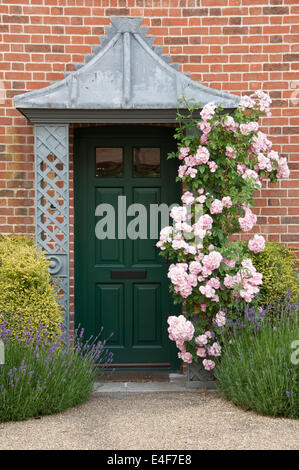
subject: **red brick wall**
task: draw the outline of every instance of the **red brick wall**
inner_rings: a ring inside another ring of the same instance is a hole
[[[109,25],[109,16],[140,16],[145,18],[143,24],[150,27],[148,34],[156,37],[155,44],[163,45],[163,53],[172,55],[172,62],[180,63],[182,71],[191,73],[191,78],[200,81],[209,86],[237,94],[246,94],[261,88],[269,92],[273,100],[272,117],[263,120],[264,130],[275,144],[275,148],[288,158],[291,171],[290,180],[271,184],[266,182],[256,198],[256,211],[259,216],[257,230],[266,235],[269,240],[282,241],[299,250],[299,158],[298,154],[299,106],[299,77],[297,73],[299,53],[299,6],[297,0],[2,0],[0,7],[0,192],[0,232],[32,234],[34,230],[33,134],[32,127],[20,113],[13,108],[12,99],[14,95],[46,86],[51,82],[62,79],[64,72],[73,70],[73,63],[84,61],[84,54],[92,53],[91,46],[99,44],[98,35],[104,34],[104,26]],[[296,103],[296,88],[298,92],[298,103]]]

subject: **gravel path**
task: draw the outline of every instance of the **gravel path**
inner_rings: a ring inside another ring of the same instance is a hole
[[[299,449],[299,420],[264,417],[241,410],[212,392],[207,393],[193,392],[192,393],[104,394],[94,395],[89,401],[82,405],[59,414],[17,423],[16,422],[0,424],[0,449],[111,449],[115,450],[136,449],[166,449],[170,450],[213,449]]]

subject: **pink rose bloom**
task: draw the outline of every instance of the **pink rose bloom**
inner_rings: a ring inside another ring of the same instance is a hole
[[[169,226],[168,227],[164,227],[160,232],[160,238],[159,242],[157,242],[156,246],[160,247],[162,250],[163,248],[164,243],[168,243],[172,241],[173,227]]]
[[[213,173],[214,173],[218,167],[218,166],[214,161],[210,161],[207,163],[212,174]]]
[[[184,176],[187,169],[187,166],[185,165],[180,165],[178,169],[178,174],[179,178],[182,178]]]
[[[205,278],[206,278],[212,274],[212,270],[208,267],[207,266],[203,266],[203,268],[201,274],[203,278],[199,279],[200,282],[203,282]]]
[[[203,263],[206,268],[212,271],[215,269],[218,269],[222,260],[222,256],[219,252],[215,251],[212,251],[208,254],[210,255],[205,255],[203,259]]]
[[[187,245],[184,252],[186,254],[190,254],[195,255],[197,250],[196,251],[196,247],[194,245],[188,244]]]
[[[202,295],[207,296],[205,297],[210,298],[214,297],[215,293],[215,290],[209,285],[205,285],[207,286],[200,286],[199,289]]]
[[[211,130],[211,126],[207,121],[203,121],[198,124],[197,123],[197,127],[199,127],[203,133],[204,134],[208,134]]]
[[[245,232],[250,231],[256,223],[257,221],[257,217],[251,210],[248,205],[248,207],[244,207],[245,212],[245,216],[243,218],[239,218],[238,220],[240,225],[241,230]]]
[[[183,362],[191,364],[193,360],[192,354],[188,352],[180,352],[179,354],[178,352],[178,357],[183,360]]]
[[[222,213],[223,209],[223,204],[221,200],[215,199],[211,205],[210,209],[210,213],[213,214],[217,214]]]
[[[188,191],[186,192],[182,195],[181,199],[183,203],[183,204],[190,205],[194,202],[194,197],[192,193]]]
[[[179,232],[181,231],[189,233],[193,232],[192,231],[192,226],[187,222],[176,222],[175,225],[175,230],[179,231]],[[177,238],[178,234],[174,236]]]
[[[235,267],[236,261],[232,259],[223,258],[223,262],[228,266],[231,267]]]
[[[243,95],[245,96],[242,96],[239,103],[239,107],[243,110],[247,109],[248,108],[254,108],[256,103],[255,102],[252,98],[247,95]]]
[[[208,353],[210,356],[219,357],[221,354],[221,347],[218,342],[214,342],[211,346],[208,347]]]
[[[195,235],[200,236],[196,234],[198,234],[200,230],[208,230],[212,228],[212,226],[213,220],[211,216],[207,214],[204,215],[199,217],[199,219],[193,226],[193,228]]]
[[[216,278],[210,278],[207,284],[208,285],[214,288],[215,289],[219,289],[220,287],[220,283],[219,278],[215,277]]]
[[[237,164],[237,173],[239,174],[243,174],[244,172],[247,168],[247,166],[246,165],[242,163],[243,164]]]
[[[209,139],[207,138],[209,137],[208,134],[202,134],[200,139],[200,143],[203,144],[204,144],[208,143]]]
[[[204,195],[202,195],[198,197],[197,196],[196,201],[199,202],[201,204],[203,204],[205,202],[206,198],[206,196]]]
[[[206,231],[206,230],[199,228],[196,226],[194,226],[194,235],[202,240],[205,238],[207,232]]]
[[[251,132],[255,132],[258,130],[258,126],[259,127],[257,122],[253,121],[246,124],[241,124],[240,127],[240,131],[243,135],[247,135]]]
[[[235,282],[235,277],[233,276],[228,275],[230,274],[226,274],[226,275],[223,282],[224,282],[225,287],[230,288],[232,288],[236,281]]]
[[[227,196],[222,198],[222,203],[224,207],[229,208],[232,206],[232,202],[230,196]]]
[[[212,339],[214,337],[214,333],[213,333],[210,331],[206,331],[205,334],[206,337],[210,339]]]
[[[191,274],[195,274],[197,275],[202,270],[202,266],[200,262],[196,261],[192,261],[189,266],[189,271]]]
[[[195,177],[197,173],[197,169],[196,169],[189,167],[186,172],[186,175],[190,176],[191,178],[195,178]]]
[[[272,150],[268,153],[267,157],[277,162],[279,161],[279,155],[277,151]]]
[[[206,312],[206,304],[202,303],[204,304],[200,304],[200,307],[202,312]]]
[[[258,236],[260,235],[255,234],[253,238],[248,243],[248,248],[255,253],[258,253],[264,251],[265,247],[265,240],[263,236]]]
[[[215,103],[211,102],[205,105],[200,113],[201,116],[203,120],[210,120],[214,116],[216,107]]]
[[[182,160],[189,154],[190,150],[190,148],[189,147],[183,148],[183,147],[179,149],[179,151],[180,153],[178,158],[181,160]]]
[[[195,344],[199,346],[200,347],[202,347],[207,344],[208,340],[206,335],[205,334],[203,335],[197,336],[195,339]]]
[[[174,250],[185,249],[187,247],[187,243],[183,240],[179,240],[175,239],[176,240],[173,240],[171,245]]]
[[[212,228],[213,221],[212,217],[208,214],[205,214],[199,218],[199,222],[202,224],[202,228],[206,230],[208,230]]]
[[[279,169],[277,173],[277,178],[281,178],[284,179],[289,178],[290,172],[289,167],[288,169],[287,159],[283,157],[280,157],[278,161]]]
[[[263,170],[272,171],[272,167],[271,163],[270,158],[261,153],[259,153],[257,157],[258,161],[257,165],[258,169]]]
[[[258,285],[262,284],[262,274],[257,272],[253,265],[252,260],[248,258],[249,259],[244,259],[241,264],[243,266],[235,276],[231,276],[227,275],[224,280],[224,284],[227,288],[231,288],[237,285],[240,287],[240,291],[234,295],[238,297],[242,297],[246,302],[250,302],[259,291]]]
[[[234,120],[232,116],[227,116],[224,120],[222,124],[230,130],[234,131],[236,129],[237,125],[237,124]]]
[[[187,215],[187,211],[186,207],[178,206],[176,206],[172,208],[170,212],[170,216],[174,219],[175,222],[185,222],[186,220]]]
[[[195,258],[195,262],[196,261],[200,262],[203,258],[204,256],[202,252],[199,252]]]
[[[261,187],[262,186],[260,180],[259,182],[259,177],[257,173],[253,170],[249,169],[246,169],[246,170],[242,176],[243,179],[251,179],[253,183],[254,183]]]
[[[207,163],[209,159],[210,153],[209,155],[209,150],[205,147],[200,145],[197,150],[197,151],[195,155],[196,160],[196,164],[199,165]]]
[[[271,116],[271,112],[269,111],[270,105],[272,101],[268,93],[266,93],[261,90],[257,90],[250,96],[256,103],[256,105],[260,110],[261,111],[265,112],[267,116]]]
[[[225,325],[226,323],[226,319],[225,312],[224,312],[220,310],[216,315],[216,318],[215,318],[217,326],[221,327]]]
[[[261,152],[262,153],[270,151],[272,146],[272,142],[266,138],[268,137],[263,133],[259,131],[257,134],[253,136],[252,143],[251,147],[253,152],[257,153],[257,154]]]
[[[215,368],[215,362],[211,360],[204,359],[203,361],[203,365],[206,371],[207,370],[209,371]]]
[[[189,321],[182,315],[178,316],[178,317],[174,316],[170,316],[167,321],[169,325],[168,331],[170,339],[177,342],[182,344],[185,341],[189,341],[193,338],[194,332],[194,328],[193,324]]]
[[[200,357],[205,358],[206,356],[206,352],[205,348],[198,348],[196,352],[196,355]]]
[[[178,349],[182,352],[186,352],[186,349],[183,343],[184,342],[176,341],[176,345]]]
[[[192,167],[196,165],[196,159],[193,155],[189,155],[191,156],[186,157],[184,161],[184,162],[187,166],[191,166]]]
[[[230,146],[226,146],[226,156],[230,158],[235,159],[236,157],[236,151]]]

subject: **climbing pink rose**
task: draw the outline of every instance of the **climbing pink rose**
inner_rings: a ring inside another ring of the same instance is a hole
[[[253,239],[251,239],[248,243],[248,248],[255,253],[257,253],[262,252],[265,248],[265,241],[264,237],[259,235],[255,234]]]
[[[197,356],[205,358],[206,356],[206,352],[205,348],[198,348],[196,352]]]
[[[226,156],[230,158],[235,159],[236,157],[236,152],[231,146],[227,146],[226,149]]]
[[[210,370],[214,369],[215,365],[215,362],[211,360],[204,359],[203,361],[203,365],[205,369],[206,370],[210,371]]]
[[[222,198],[222,203],[224,207],[229,208],[232,206],[232,202],[230,196],[227,196]]]
[[[178,158],[181,160],[182,160],[189,154],[190,150],[190,148],[189,147],[183,148],[185,147],[181,147],[179,150],[180,153]]]
[[[194,198],[193,194],[189,191],[185,192],[182,196],[181,199],[183,203],[183,204],[190,205],[194,202]]]
[[[192,354],[188,352],[180,352],[179,354],[178,352],[178,357],[182,359],[183,361],[183,362],[191,364],[193,360]]]
[[[210,213],[213,214],[218,214],[222,212],[223,210],[223,204],[220,200],[216,199],[215,199],[211,205],[210,209]]]
[[[195,344],[199,346],[200,347],[202,347],[207,344],[208,340],[206,335],[200,335],[195,338]]]
[[[217,162],[211,161],[210,161],[207,163],[212,174],[213,173],[214,173],[218,167],[219,166],[215,163]]]
[[[214,116],[216,107],[215,103],[211,102],[205,105],[200,113],[201,116],[203,120],[210,120]]]

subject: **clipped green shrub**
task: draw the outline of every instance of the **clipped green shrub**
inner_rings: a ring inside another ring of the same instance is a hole
[[[62,312],[55,295],[54,286],[51,280],[48,270],[49,263],[45,256],[41,252],[37,250],[33,241],[25,237],[7,236],[0,236],[0,323],[4,318],[7,322],[7,328],[11,328],[14,334],[18,337],[22,337],[23,331],[30,329],[31,332],[37,331],[41,323],[47,327],[47,331],[50,337],[60,333],[59,325],[62,323]]]
[[[299,329],[298,312],[298,305],[290,299],[283,307],[280,303],[275,308],[282,310],[274,321],[267,317],[267,312],[261,315],[258,309],[250,309],[240,322],[230,321],[223,334],[223,343],[222,355],[219,359],[219,365],[215,370],[215,375],[217,379],[217,387],[223,396],[229,399],[235,404],[245,409],[249,409],[263,415],[280,416],[291,418],[299,418],[299,392],[298,333]]]
[[[257,271],[263,274],[263,283],[260,287],[259,303],[265,305],[269,304],[270,300],[274,302],[284,297],[289,290],[295,297],[299,295],[299,285],[295,270],[296,259],[290,248],[281,243],[271,242],[266,242],[265,251],[255,254],[251,251],[248,252]]]

